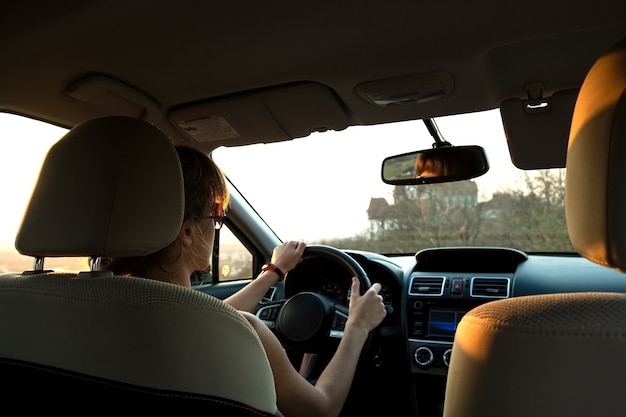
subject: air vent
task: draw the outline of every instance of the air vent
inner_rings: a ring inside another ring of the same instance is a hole
[[[443,292],[445,277],[441,276],[434,277],[413,277],[409,290],[409,295],[436,296],[441,296]]]
[[[509,297],[509,292],[510,278],[488,278],[474,277],[471,281],[470,295],[473,297],[484,298],[505,298]]]
[[[263,296],[261,301],[264,302],[269,302],[273,301],[276,290],[276,288],[274,287],[270,287],[264,296]]]

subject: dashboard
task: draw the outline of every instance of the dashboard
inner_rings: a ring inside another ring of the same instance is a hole
[[[401,394],[409,382],[414,404],[420,415],[437,415],[442,404],[448,367],[453,354],[453,342],[457,326],[467,312],[478,305],[499,299],[528,295],[566,292],[599,291],[626,292],[626,274],[596,264],[576,254],[529,254],[510,248],[488,247],[449,247],[422,250],[413,255],[388,255],[359,251],[343,250],[362,267],[372,283],[377,282],[383,287],[381,292],[389,314],[375,331],[377,346],[370,358],[374,377],[362,379],[378,396],[382,395],[402,401]],[[345,307],[349,305],[352,273],[339,261],[322,257],[303,258],[297,268],[291,271],[276,295],[278,299],[287,299],[301,292],[310,292],[322,295]]]
[[[626,292],[626,274],[593,263],[575,254],[528,254],[515,249],[494,247],[450,247],[421,250],[413,256],[403,255],[394,256],[360,251],[344,251],[361,265],[372,283],[377,282],[382,286],[381,294],[390,313],[381,326],[397,327],[407,345],[408,369],[415,374],[446,374],[456,327],[466,312],[481,304],[498,299],[527,295],[565,292],[598,291]],[[289,273],[289,279],[285,280],[284,297],[288,298],[300,292],[312,292],[323,295],[344,306],[348,307],[350,296],[351,272],[331,258],[311,257],[302,260],[298,267]]]
[[[458,324],[466,312],[479,305],[493,300],[510,297],[512,293],[512,285],[517,267],[522,263],[528,261],[528,255],[515,249],[497,248],[449,248],[438,250],[432,249],[418,252],[415,265],[410,271],[405,295],[406,305],[406,330],[411,362],[411,373],[428,373],[445,375],[450,362],[455,331]]]

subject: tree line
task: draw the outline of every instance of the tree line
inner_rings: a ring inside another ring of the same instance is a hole
[[[423,248],[449,246],[490,246],[515,248],[527,252],[574,252],[568,235],[565,217],[565,185],[564,170],[541,170],[533,173],[525,173],[520,176],[521,187],[497,191],[490,200],[478,202],[478,189],[474,181],[466,181],[427,185],[395,187],[393,193],[394,203],[376,211],[376,215],[370,214],[370,227],[363,235],[323,242],[334,247],[356,248],[382,253],[400,253],[415,252]]]

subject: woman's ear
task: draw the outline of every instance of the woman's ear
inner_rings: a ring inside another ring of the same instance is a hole
[[[183,223],[180,231],[178,237],[183,245],[184,246],[189,246],[193,243],[194,237],[194,228],[191,221],[187,220],[183,222]]]

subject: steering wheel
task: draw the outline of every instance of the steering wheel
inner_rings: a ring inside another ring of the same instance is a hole
[[[300,292],[287,299],[265,304],[258,309],[256,314],[269,327],[274,329],[279,339],[285,348],[306,353],[316,353],[327,350],[343,336],[343,332],[348,316],[348,309],[345,305],[324,295],[312,292]],[[350,275],[359,279],[361,295],[372,286],[366,273],[359,263],[343,251],[329,246],[321,245],[311,245],[306,248],[303,254],[302,260],[318,257],[328,258],[346,269]],[[289,284],[289,274],[293,274],[303,263],[303,262],[287,274],[285,281],[285,289]]]

